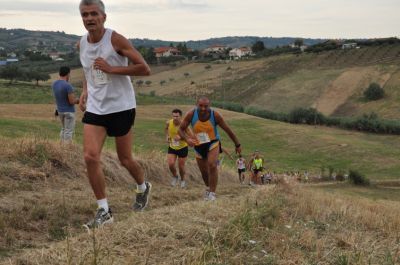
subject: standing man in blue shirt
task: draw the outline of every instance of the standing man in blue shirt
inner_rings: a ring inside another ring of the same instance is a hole
[[[70,74],[70,67],[62,66],[59,71],[59,79],[55,81],[52,85],[53,92],[56,102],[58,114],[62,125],[61,129],[60,134],[61,143],[71,143],[73,135],[75,126],[75,109],[74,105],[79,103],[79,99],[75,97],[74,93],[74,89],[69,82]]]

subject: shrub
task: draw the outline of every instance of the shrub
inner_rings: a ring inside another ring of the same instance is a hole
[[[357,185],[366,186],[370,185],[370,183],[369,179],[364,176],[358,172],[354,170],[350,170],[349,173],[349,180],[352,184]]]
[[[153,81],[148,80],[144,82],[146,83],[145,84],[148,86],[150,86],[152,82]]]
[[[162,86],[167,82],[165,80],[161,80],[160,83],[161,87]]]
[[[204,68],[207,70],[211,69],[212,68],[211,65],[206,65]]]
[[[301,124],[324,124],[324,115],[319,112],[316,109],[312,108],[304,109],[306,108],[296,108],[289,113],[289,121],[290,123]]]
[[[379,84],[375,83],[371,83],[368,88],[364,91],[364,95],[367,100],[378,100],[384,97],[384,92],[383,88],[381,88]]]
[[[185,72],[184,75],[185,77],[189,77],[187,76],[191,75],[187,72]]]
[[[137,86],[139,86],[143,85],[144,81],[142,80],[137,80],[136,83]]]
[[[150,91],[150,95],[151,97],[155,97],[156,95],[156,91],[152,90],[154,91]]]

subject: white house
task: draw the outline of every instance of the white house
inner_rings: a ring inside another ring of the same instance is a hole
[[[346,43],[342,45],[342,49],[350,49],[357,48],[357,43]]]
[[[158,47],[160,48],[155,48],[154,51],[156,58],[165,57],[176,56],[180,53],[178,49],[174,47]]]
[[[239,48],[235,48],[229,51],[229,57],[234,58],[238,58],[251,56],[253,55],[252,50],[248,47],[243,47]]]
[[[213,45],[209,47],[205,49],[204,49],[203,53],[221,53],[225,52],[228,48],[227,46],[223,45]]]

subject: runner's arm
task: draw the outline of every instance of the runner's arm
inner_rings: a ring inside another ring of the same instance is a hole
[[[189,112],[188,112],[183,119],[179,127],[178,133],[182,140],[186,141],[189,145],[190,146],[194,146],[196,143],[196,139],[194,139],[194,135],[192,134],[187,134],[187,130],[189,127],[189,125],[194,113],[194,110],[193,110]]]
[[[94,63],[94,67],[101,70],[106,73],[115,74],[117,75],[144,76],[150,75],[151,71],[150,68],[142,56],[125,37],[115,32],[113,32],[111,39],[112,44],[114,48],[117,53],[128,58],[131,63],[126,66],[112,66],[107,63],[104,59],[100,57],[96,59]]]
[[[169,137],[168,129],[169,127],[169,121],[167,120],[165,128],[165,133],[166,141],[168,144],[170,140]]]
[[[226,132],[235,145],[235,149],[236,153],[240,154],[241,152],[241,147],[240,143],[238,139],[234,133],[231,129],[226,123],[222,117],[218,112],[214,112],[215,119],[217,124]]]

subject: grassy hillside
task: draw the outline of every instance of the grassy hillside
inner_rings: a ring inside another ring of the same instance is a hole
[[[201,199],[204,187],[191,150],[188,162],[188,189],[170,188],[168,171],[165,161],[164,125],[174,105],[140,105],[138,109],[134,130],[134,154],[144,168],[147,177],[154,185],[149,209],[137,215],[130,210],[135,183],[117,161],[112,139],[107,140],[102,158],[108,189],[108,197],[117,221],[111,226],[89,234],[80,226],[94,215],[95,201],[87,180],[82,155],[82,126],[79,120],[82,115],[79,111],[74,145],[64,148],[58,143],[59,121],[53,117],[54,106],[50,104],[0,104],[0,203],[2,211],[0,218],[0,264],[237,264],[281,265],[292,264],[398,264],[400,260],[398,245],[400,226],[400,194],[398,190],[400,145],[397,137],[358,133],[322,127],[298,126],[253,117],[228,111],[220,110],[241,141],[246,157],[257,148],[264,154],[268,169],[279,172],[278,184],[254,189],[238,184],[232,162],[225,158],[221,170],[217,202],[209,204]],[[285,171],[309,170],[313,176],[321,174],[321,167],[332,167],[335,172],[352,168],[360,171],[377,183],[370,188],[353,187],[347,184],[320,184],[302,185],[282,177]],[[223,133],[223,146],[232,152],[234,146]],[[180,105],[185,112],[193,106]]]
[[[321,168],[332,167],[335,172],[352,168],[359,170],[372,179],[389,179],[400,178],[400,144],[396,136],[366,134],[323,127],[299,126],[272,121],[227,111],[221,111],[237,134],[242,144],[245,156],[248,157],[254,150],[258,149],[264,154],[269,169],[277,172],[304,170],[309,170],[316,175],[321,173]],[[53,116],[53,105],[11,105],[5,104],[0,106],[0,136],[12,138],[17,138],[27,135],[45,136],[50,139],[58,140],[59,123]],[[164,152],[166,147],[164,141],[164,124],[175,105],[148,105],[138,107],[137,118],[134,131],[135,143],[134,147],[135,153],[153,151]],[[78,120],[76,134],[76,141],[80,143],[82,139],[82,125],[79,121],[82,114],[78,111]],[[232,153],[234,148],[228,137],[222,133],[223,145]],[[106,146],[112,150],[114,145],[111,139],[107,139]],[[189,110],[192,106],[179,106],[185,111]],[[228,165],[233,165],[233,161],[225,160]]]
[[[154,94],[178,99],[183,97],[195,99],[197,96],[205,94],[218,101],[236,102],[246,106],[252,106],[276,112],[288,112],[298,107],[306,108],[311,107],[316,108],[325,115],[342,116],[360,116],[365,113],[376,112],[381,118],[396,119],[400,116],[398,91],[400,86],[400,45],[382,45],[350,50],[336,50],[313,54],[284,55],[252,60],[234,61],[219,61],[211,63],[192,63],[173,66],[152,66],[153,74],[148,77],[134,77],[133,82],[137,92],[143,94]],[[373,82],[380,84],[384,89],[386,94],[383,99],[372,102],[366,101],[363,96],[363,91]],[[76,87],[80,87],[82,82],[82,73],[81,69],[74,69],[71,81]],[[137,80],[151,81],[150,85],[136,85]],[[57,78],[57,74],[53,74],[47,85]]]
[[[385,118],[396,119],[399,115],[397,91],[400,86],[399,71],[400,45],[389,45],[374,47],[365,47],[361,49],[332,51],[315,54],[287,55],[271,57],[257,60],[213,63],[212,64],[200,63],[189,64],[156,74],[141,80],[150,80],[152,85],[137,87],[140,93],[151,93],[172,97],[189,97],[194,98],[200,94],[204,94],[221,101],[237,102],[247,106],[253,106],[277,112],[288,112],[297,107],[314,107],[326,115],[347,116],[359,116],[364,113],[375,112]],[[374,102],[366,102],[363,97],[363,92],[372,81],[379,84],[385,89],[386,95],[384,99]],[[190,75],[185,77],[185,72]]]
[[[385,199],[373,200],[348,193],[352,188],[346,185],[337,186],[333,194],[331,186],[311,186],[282,181],[276,185],[264,186],[254,189],[235,183],[236,177],[233,171],[223,170],[218,191],[218,200],[213,203],[202,201],[201,196],[203,189],[198,171],[191,160],[188,165],[189,185],[185,190],[169,187],[164,157],[156,153],[142,154],[137,157],[144,168],[147,176],[154,186],[149,209],[142,213],[133,213],[130,209],[134,185],[132,180],[117,162],[115,154],[107,151],[102,158],[108,186],[109,198],[116,220],[114,224],[88,234],[80,225],[91,217],[95,208],[93,196],[85,177],[81,148],[75,145],[62,149],[56,142],[30,137],[11,139],[0,137],[2,148],[0,174],[0,201],[3,213],[0,217],[0,231],[4,236],[0,237],[0,264],[208,264],[268,264],[273,265],[296,264],[399,264],[400,255],[397,243],[400,229],[399,195],[395,194]],[[367,197],[371,189],[359,188],[357,192]],[[380,193],[385,194],[390,190],[381,186]]]

